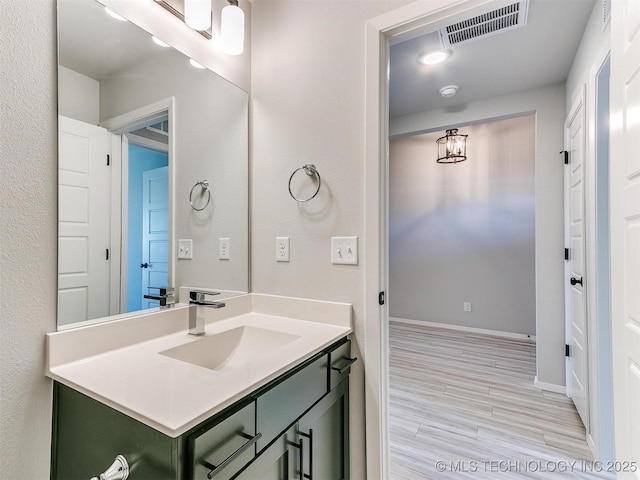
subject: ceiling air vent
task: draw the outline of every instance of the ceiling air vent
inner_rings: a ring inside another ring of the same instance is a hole
[[[440,34],[444,47],[446,48],[493,35],[517,28],[525,25],[528,11],[529,0],[522,0],[459,22],[441,29]]]

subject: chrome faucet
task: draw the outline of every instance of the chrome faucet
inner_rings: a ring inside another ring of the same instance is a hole
[[[226,303],[222,302],[207,301],[205,297],[208,295],[218,295],[220,292],[191,291],[189,293],[190,300],[189,319],[189,335],[200,336],[205,335],[204,325],[205,325],[204,307],[215,308],[220,308],[225,307]]]
[[[154,287],[148,287],[148,291],[154,290],[158,290],[158,295],[153,295],[149,293],[142,296],[146,299],[155,300],[159,301],[160,307],[165,308],[171,307],[175,303],[174,288]]]

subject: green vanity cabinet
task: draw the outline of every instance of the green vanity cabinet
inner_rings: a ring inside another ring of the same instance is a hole
[[[129,480],[340,480],[349,478],[348,465],[348,424],[350,341],[344,338],[217,414],[176,438],[170,437],[116,410],[58,382],[54,383],[54,403],[51,480],[86,480],[97,477],[111,465],[117,455],[123,455],[130,465]]]

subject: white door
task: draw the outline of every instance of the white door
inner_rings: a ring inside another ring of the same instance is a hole
[[[565,167],[565,201],[568,202],[565,212],[565,246],[569,248],[569,257],[565,277],[566,282],[565,291],[567,334],[567,343],[570,347],[567,365],[567,393],[572,399],[587,431],[589,431],[588,349],[585,292],[585,226],[584,151],[585,147],[584,120],[584,91],[573,107],[565,123],[565,148],[568,153],[568,163]]]
[[[610,214],[611,230],[611,307],[615,436],[616,458],[623,462],[637,462],[635,473],[628,469],[617,478],[640,479],[640,0],[620,0],[612,2],[611,94]]]
[[[107,251],[110,243],[110,167],[106,164],[110,148],[110,134],[106,129],[68,118],[59,116],[59,179],[58,306],[59,324],[66,324],[109,315],[110,264]]]
[[[143,172],[143,257],[141,266],[142,270],[142,295],[146,294],[149,287],[161,287],[166,288],[168,284],[168,260],[169,256],[168,247],[168,166]],[[158,306],[158,302],[142,298],[142,309]]]

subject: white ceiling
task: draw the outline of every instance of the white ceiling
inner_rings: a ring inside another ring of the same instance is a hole
[[[450,48],[451,55],[445,62],[435,66],[427,66],[417,63],[420,54],[441,46],[437,32],[425,32],[421,36],[392,45],[390,52],[390,118],[442,108],[460,105],[470,101],[563,82],[567,77],[590,14],[594,7],[595,0],[530,0],[528,20],[525,26]],[[451,84],[461,87],[454,97],[444,98],[439,95],[439,88]],[[481,12],[474,12],[467,16],[471,17]]]

